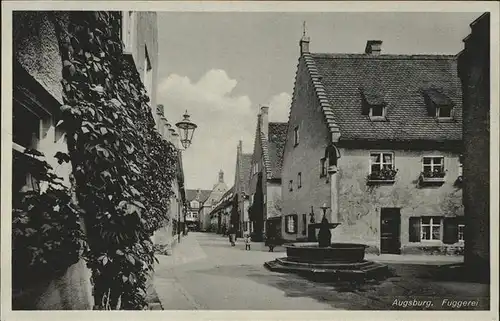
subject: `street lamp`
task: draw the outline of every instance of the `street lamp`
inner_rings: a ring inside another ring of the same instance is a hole
[[[185,114],[183,116],[183,120],[177,123],[176,124],[176,128],[177,127],[179,131],[180,139],[182,146],[186,149],[190,146],[194,132],[197,127],[198,126],[191,121],[190,120],[190,116],[186,110]]]
[[[194,132],[197,127],[197,125],[190,120],[190,116],[186,110],[185,114],[183,115],[183,119],[179,122],[175,124],[179,131],[180,141],[185,151],[191,144]],[[183,206],[179,206],[178,215],[178,241],[180,244],[181,222],[180,224],[181,215],[181,211],[185,212],[184,207],[184,203]],[[179,153],[183,152],[179,147]],[[184,217],[185,219],[185,214]]]
[[[330,207],[325,204],[327,203],[324,203],[323,206],[320,207],[320,208],[323,212],[323,216],[325,219],[326,215],[326,212]]]

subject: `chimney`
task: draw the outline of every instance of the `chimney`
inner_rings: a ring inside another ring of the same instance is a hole
[[[365,50],[365,54],[374,55],[374,56],[379,55],[380,55],[382,42],[381,40],[368,40],[366,46]]]
[[[302,55],[308,53],[309,53],[309,47],[310,39],[309,37],[304,35],[301,39],[299,43],[300,49],[300,54]]]
[[[221,170],[220,169],[218,181],[221,183],[225,182],[224,181],[224,172]]]
[[[260,111],[261,109],[260,116],[260,130],[264,135],[266,138],[267,140],[268,134],[268,113],[269,107],[265,106],[261,106]]]

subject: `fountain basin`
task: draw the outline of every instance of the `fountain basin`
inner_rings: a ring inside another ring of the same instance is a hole
[[[294,243],[284,245],[286,249],[287,257],[280,258],[264,263],[265,267],[272,271],[288,273],[296,273],[308,276],[320,277],[320,280],[349,280],[359,282],[363,282],[369,279],[385,279],[388,275],[389,271],[387,265],[365,260],[364,258],[367,245],[355,243],[334,243],[327,247],[319,247],[318,243],[307,242],[302,243]]]
[[[288,261],[307,263],[350,263],[361,262],[364,260],[365,250],[368,246],[363,244],[351,243],[333,243],[328,247],[319,247],[317,243],[294,243],[285,245]]]

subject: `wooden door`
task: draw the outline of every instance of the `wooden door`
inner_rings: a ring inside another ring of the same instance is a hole
[[[401,250],[400,233],[401,221],[400,208],[382,208],[381,213],[380,236],[381,234],[380,247],[381,253],[394,254],[400,254]]]

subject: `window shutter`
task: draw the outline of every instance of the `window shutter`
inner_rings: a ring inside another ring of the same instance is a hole
[[[448,244],[452,244],[457,242],[458,240],[458,221],[457,219],[453,217],[454,218],[444,218],[444,226],[443,243]]]
[[[420,217],[410,217],[409,220],[409,241],[412,242],[420,242],[420,238],[421,234],[420,230],[421,226],[421,221]]]

